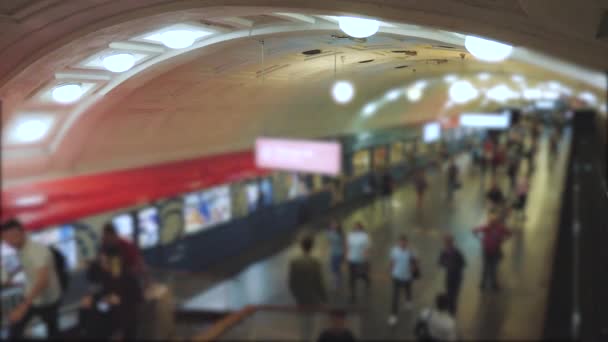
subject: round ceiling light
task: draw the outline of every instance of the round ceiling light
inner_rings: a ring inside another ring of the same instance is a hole
[[[64,84],[56,87],[52,90],[52,96],[54,100],[60,103],[72,103],[78,100],[82,96],[84,92],[82,86],[79,84]]]
[[[536,100],[541,99],[543,95],[541,90],[537,88],[526,88],[528,89],[524,89],[523,94],[524,99],[529,100]]]
[[[508,58],[512,52],[512,46],[494,41],[472,36],[466,36],[465,41],[465,47],[475,57],[483,61],[490,62],[499,62]]]
[[[422,98],[423,92],[423,88],[421,87],[416,86],[412,86],[407,89],[406,95],[409,101],[412,102],[417,102]]]
[[[585,92],[581,92],[578,97],[580,99],[587,103],[589,105],[596,105],[598,101],[597,102],[597,97],[592,93],[587,91]]]
[[[192,31],[186,30],[171,30],[161,34],[161,42],[169,48],[174,49],[181,49],[189,47],[193,45],[195,40],[195,37]]]
[[[401,93],[398,89],[394,89],[390,91],[385,95],[386,100],[390,101],[394,101],[398,99],[401,94]]]
[[[499,103],[505,103],[510,100],[519,98],[520,94],[513,90],[505,84],[500,84],[489,89],[486,93],[486,97],[489,99]]]
[[[340,29],[345,33],[350,36],[356,38],[366,38],[371,36],[378,32],[380,26],[378,21],[373,19],[368,19],[352,17],[339,17],[338,21]]]
[[[449,75],[445,75],[443,78],[444,81],[449,84],[457,81],[458,79],[458,77],[456,75],[452,74],[447,74]]]
[[[477,77],[480,81],[486,81],[490,79],[491,77],[492,76],[488,73],[483,72],[478,74]]]
[[[104,67],[108,70],[112,72],[118,73],[126,71],[132,68],[135,64],[135,58],[132,54],[126,53],[119,53],[110,55],[103,58],[102,62]]]
[[[48,132],[50,127],[50,123],[46,120],[36,119],[28,119],[21,122],[17,124],[13,133],[14,141],[21,143],[30,143],[38,141],[44,137]]]
[[[513,82],[520,83],[525,83],[525,79],[524,76],[517,74],[512,76],[511,78]]]
[[[363,112],[362,113],[364,117],[368,117],[373,115],[376,111],[377,109],[377,105],[374,103],[369,103],[363,108]]]
[[[338,81],[333,84],[332,90],[332,96],[335,101],[340,104],[344,104],[348,103],[353,99],[355,91],[353,86],[350,82],[346,81]]]
[[[478,97],[480,92],[468,81],[461,81],[453,82],[449,89],[449,96],[451,100],[455,103],[459,104],[463,104],[468,102]]]

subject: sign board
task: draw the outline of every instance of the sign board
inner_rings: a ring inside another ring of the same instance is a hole
[[[460,125],[463,127],[470,127],[492,129],[507,129],[510,125],[510,112],[504,112],[500,114],[496,113],[465,113],[461,114],[460,119]]]
[[[315,173],[335,176],[341,172],[342,166],[342,151],[340,143],[309,140],[299,140],[267,138],[263,137],[256,140],[255,157],[257,167],[262,168],[293,171],[308,173]]]

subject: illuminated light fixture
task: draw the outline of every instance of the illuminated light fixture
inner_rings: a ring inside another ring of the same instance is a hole
[[[449,84],[457,81],[458,79],[459,78],[455,75],[451,74],[444,76],[443,80],[447,83]]]
[[[543,110],[551,110],[555,109],[556,105],[555,101],[551,100],[539,100],[534,103],[535,108]]]
[[[560,91],[558,90],[562,89],[562,84],[556,81],[549,81],[547,85],[548,89],[554,90],[556,91]]]
[[[412,84],[412,87],[421,88],[419,89],[424,90],[428,85],[428,81],[424,80],[419,80]]]
[[[488,73],[479,73],[477,76],[478,79],[482,81],[486,81],[490,79],[491,77],[492,76]]]
[[[38,194],[36,195],[26,196],[17,198],[15,201],[15,205],[19,207],[26,207],[39,205],[45,203],[47,199],[45,195]]]
[[[423,92],[424,87],[416,87],[415,85],[408,88],[406,94],[408,101],[413,102],[417,102],[422,98]]]
[[[465,41],[465,47],[473,56],[480,60],[488,62],[498,62],[503,61],[511,55],[512,51],[512,46],[494,41],[473,36],[466,36]]]
[[[126,71],[132,68],[135,64],[135,58],[132,54],[128,53],[119,53],[110,55],[103,58],[102,62],[104,67],[108,70],[112,72],[118,73]]]
[[[560,98],[560,94],[558,91],[550,90],[545,90],[541,92],[541,98],[543,99],[552,100],[556,100]]]
[[[362,115],[365,117],[369,117],[373,115],[376,111],[377,109],[377,105],[374,103],[368,103],[363,109]]]
[[[7,133],[8,142],[12,143],[23,144],[32,143],[43,139],[48,133],[54,120],[51,116],[33,115],[31,116],[25,116],[21,117],[12,125],[12,129]]]
[[[566,86],[562,85],[561,89],[559,90],[561,93],[566,95],[569,96],[573,94],[573,90],[570,88]]]
[[[537,100],[541,99],[543,95],[541,90],[536,88],[526,88],[528,89],[524,89],[523,94],[524,99],[529,100]]]
[[[597,102],[597,97],[592,93],[587,91],[585,92],[581,92],[578,97],[580,99],[587,103],[589,105],[596,105],[598,101]]]
[[[466,81],[457,81],[452,84],[449,89],[449,96],[452,101],[457,104],[463,104],[468,102],[478,97],[479,96],[479,92],[470,82]]]
[[[72,103],[76,101],[82,96],[84,92],[83,88],[81,84],[71,83],[73,84],[63,84],[56,87],[52,91],[52,95],[53,99],[57,102],[66,104],[68,103]]]
[[[332,96],[335,101],[340,104],[344,104],[348,103],[353,99],[355,92],[353,85],[347,81],[338,81],[333,84],[332,90]]]
[[[386,100],[390,101],[394,101],[398,99],[401,94],[401,93],[399,90],[395,89],[390,91],[385,95]]]
[[[380,24],[377,20],[343,16],[338,18],[339,27],[343,32],[352,37],[357,38],[366,38],[371,36],[378,32]]]
[[[167,47],[173,49],[181,49],[189,47],[193,45],[196,38],[196,36],[192,31],[188,30],[171,30],[161,34],[160,39],[163,44]]]
[[[495,101],[499,103],[504,103],[510,100],[520,98],[520,94],[514,91],[505,84],[501,84],[493,87],[489,89],[486,93],[486,97],[491,100]]]
[[[520,83],[525,83],[525,79],[524,76],[516,74],[517,75],[512,75],[511,79],[512,79],[513,82]]]
[[[459,119],[461,127],[488,128],[489,129],[507,129],[510,125],[511,118],[509,112],[503,112],[502,114],[492,113],[462,113]]]

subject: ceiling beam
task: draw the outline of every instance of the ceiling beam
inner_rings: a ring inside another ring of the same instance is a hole
[[[238,17],[221,17],[223,18],[218,18],[217,21],[223,22],[225,23],[234,25],[240,28],[251,28],[254,26],[254,22],[251,20],[246,19]]]
[[[284,19],[286,19],[293,22],[298,22],[314,24],[317,21],[314,17],[306,15],[293,13],[273,13],[272,16],[278,17]]]

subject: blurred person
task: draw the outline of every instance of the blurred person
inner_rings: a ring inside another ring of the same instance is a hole
[[[482,280],[481,281],[480,288],[484,290],[490,287],[496,291],[500,290],[497,278],[497,271],[503,255],[502,250],[502,243],[512,235],[511,231],[507,229],[496,214],[493,214],[486,225],[474,229],[473,234],[481,240],[483,255]]]
[[[525,219],[525,209],[530,186],[528,178],[523,176],[519,178],[516,190],[516,198],[514,203],[513,208],[519,215],[521,219]]]
[[[453,315],[449,311],[449,306],[447,296],[442,293],[435,298],[435,308],[427,308],[422,311],[417,321],[415,328],[415,335],[418,341],[456,341],[458,337],[456,321]]]
[[[117,248],[121,255],[121,259],[125,264],[125,271],[129,272],[138,277],[142,277],[146,276],[146,266],[141,252],[135,244],[119,236],[116,228],[113,223],[109,222],[104,225],[102,233],[102,242],[101,244],[102,248]]]
[[[445,292],[448,302],[449,311],[454,315],[456,314],[458,301],[458,297],[462,282],[462,278],[464,267],[467,265],[464,257],[460,250],[454,245],[453,237],[450,234],[444,237],[444,247],[440,254],[439,261],[439,266],[445,269]]]
[[[558,133],[555,129],[551,134],[550,139],[550,153],[551,159],[555,159],[557,155],[558,151],[559,143],[559,137]]]
[[[486,193],[486,197],[490,204],[493,209],[499,209],[504,203],[506,198],[501,188],[496,180],[493,180],[490,187]]]
[[[406,303],[406,308],[409,309],[413,308],[412,301],[412,293],[411,286],[418,268],[418,266],[415,255],[408,246],[408,241],[406,235],[401,235],[399,238],[398,244],[392,248],[390,255],[390,262],[391,274],[393,281],[393,288],[391,314],[388,320],[388,325],[395,325],[398,320],[397,315],[399,311],[400,292],[402,289],[405,293]]]
[[[87,275],[90,282],[99,287],[81,299],[79,314],[79,325],[81,337],[85,338],[106,339],[110,338],[132,340],[137,337],[138,313],[138,306],[143,300],[143,293],[134,274],[125,270],[124,256],[116,246],[110,246],[102,249],[98,260],[90,265]]]
[[[314,241],[312,237],[307,236],[301,240],[300,245],[302,254],[290,261],[288,273],[288,282],[289,288],[298,306],[303,307],[316,307],[327,301],[327,296],[322,274],[321,265],[317,259],[310,254],[314,245]]]
[[[459,176],[459,169],[455,162],[453,158],[450,158],[448,166],[447,175],[447,198],[450,203],[453,198],[453,193],[460,187]]]
[[[9,339],[24,339],[24,332],[27,325],[33,317],[39,317],[46,327],[48,339],[58,338],[58,326],[59,308],[62,292],[59,276],[54,255],[49,247],[34,241],[27,236],[23,226],[17,219],[11,219],[1,225],[2,240],[16,250],[19,261],[24,270],[27,279],[22,302],[8,314],[9,328]]]
[[[371,241],[361,222],[357,222],[354,230],[349,233],[347,239],[347,257],[349,268],[350,299],[353,304],[356,300],[356,287],[358,279],[362,279],[365,283],[367,292],[369,292],[371,284],[369,273],[370,273],[369,257],[371,245]]]
[[[346,240],[341,224],[335,220],[332,220],[327,236],[329,241],[330,251],[330,268],[331,272],[334,276],[334,289],[339,290],[342,285],[342,266],[345,260]]]
[[[508,160],[507,171],[507,175],[509,179],[509,182],[511,191],[515,190],[517,176],[518,174],[520,163],[519,157],[514,150],[515,149],[511,149],[513,150]]]
[[[428,186],[428,182],[427,182],[424,170],[420,169],[416,173],[414,177],[414,185],[416,190],[417,198],[417,210],[420,211],[424,198],[424,196]]]
[[[325,330],[321,333],[317,341],[320,342],[352,342],[356,341],[356,340],[353,334],[346,325],[346,312],[343,310],[333,310],[329,312],[330,320],[330,326]]]
[[[381,187],[383,199],[383,210],[388,211],[391,207],[391,200],[394,187],[393,177],[387,169],[382,176]]]

